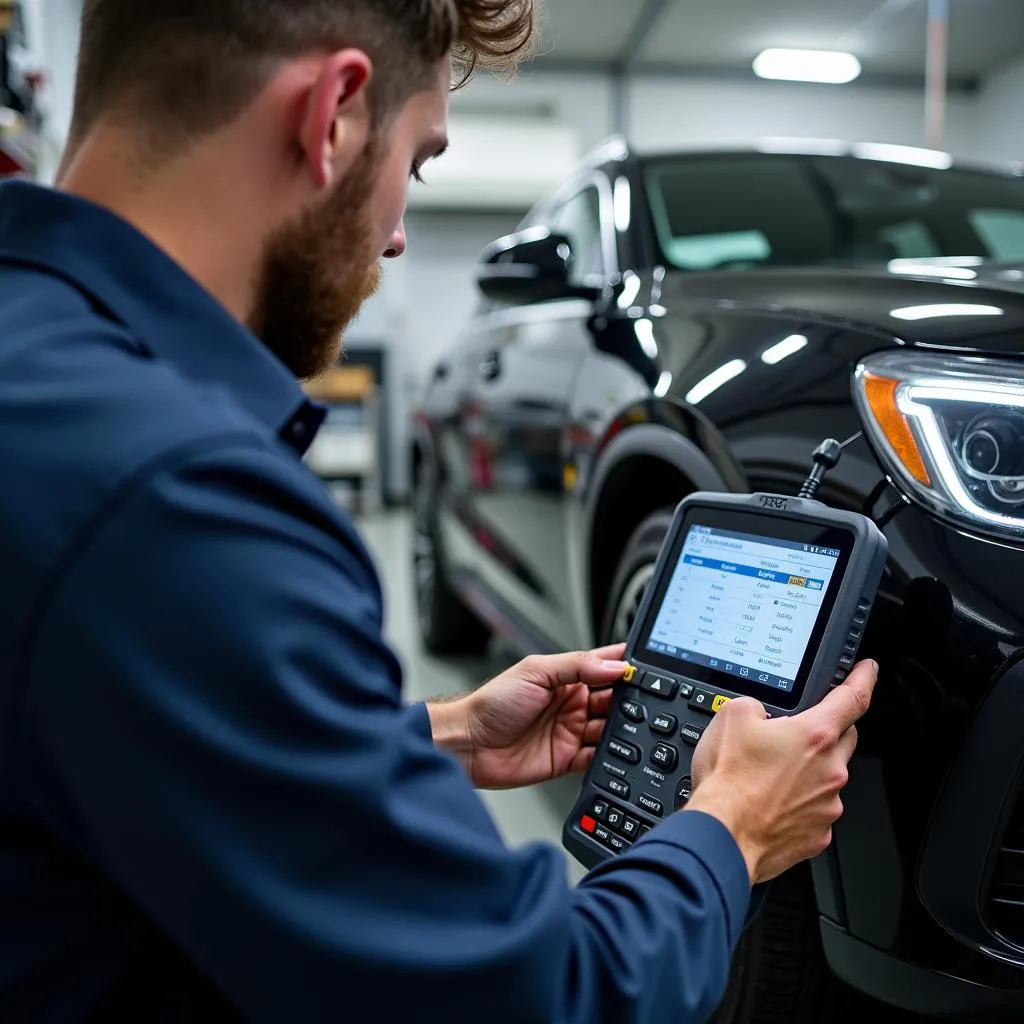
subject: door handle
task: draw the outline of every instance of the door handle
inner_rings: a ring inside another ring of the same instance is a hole
[[[480,373],[482,378],[489,381],[496,380],[502,374],[502,363],[500,351],[494,350],[487,355],[480,363]]]

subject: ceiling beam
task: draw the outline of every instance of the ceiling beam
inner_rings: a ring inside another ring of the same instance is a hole
[[[635,78],[669,78],[681,80],[710,79],[759,85],[769,88],[782,86],[842,90],[848,88],[876,88],[914,91],[921,95],[925,84],[925,75],[911,73],[865,72],[850,86],[825,86],[815,83],[785,82],[760,79],[750,69],[692,65],[661,61],[641,61],[629,67],[629,76]],[[539,57],[530,62],[529,67],[532,72],[571,75],[597,75],[614,77],[622,73],[622,64],[617,60],[606,60],[564,57]],[[949,92],[962,95],[976,94],[982,83],[980,76],[957,76],[949,79]]]
[[[620,50],[612,74],[615,88],[614,97],[615,108],[614,115],[616,133],[628,137],[629,133],[629,97],[628,80],[630,72],[640,59],[659,22],[671,4],[673,0],[646,0]]]
[[[617,62],[624,71],[628,71],[639,59],[663,16],[671,5],[673,0],[647,0],[618,54]]]

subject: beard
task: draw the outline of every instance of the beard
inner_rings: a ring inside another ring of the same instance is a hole
[[[371,204],[379,161],[376,145],[370,144],[350,172],[326,198],[277,231],[267,244],[250,328],[300,381],[314,378],[337,364],[342,354],[342,335],[368,299],[377,291],[381,278],[380,253],[375,238]]]

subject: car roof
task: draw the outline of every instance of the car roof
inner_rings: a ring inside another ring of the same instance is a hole
[[[943,170],[954,169],[1014,177],[1024,177],[1024,162],[990,162],[960,159],[944,151],[889,143],[853,142],[831,139],[768,137],[687,144],[661,148],[634,148],[622,136],[612,136],[589,153],[581,162],[580,169],[594,168],[632,158],[644,162],[648,160],[695,156],[764,155],[841,157]]]

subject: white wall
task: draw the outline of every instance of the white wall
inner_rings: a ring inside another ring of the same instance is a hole
[[[869,141],[918,146],[925,145],[924,95],[913,90],[850,86],[821,86],[708,78],[644,77],[637,78],[628,89],[629,139],[639,149],[774,136]],[[584,151],[591,149],[615,131],[615,88],[609,78],[587,74],[564,75],[525,71],[511,84],[481,77],[452,98],[452,111],[468,108],[475,112],[527,110],[546,103],[554,116],[576,128]],[[953,95],[948,102],[947,147],[958,156],[974,155],[977,144],[978,97]]]
[[[975,128],[978,150],[990,159],[1009,161],[1024,161],[1024,60],[999,69],[988,82],[979,100]]]
[[[586,151],[593,148],[614,132],[614,90],[609,78],[599,75],[555,75],[524,70],[512,81],[508,82],[481,75],[452,95],[452,111],[469,111],[536,112],[546,109],[554,117],[576,128],[582,146]]]
[[[712,79],[672,79],[650,78],[637,81],[630,92],[631,141],[639,148],[683,145],[712,141],[730,141],[768,136],[814,138],[891,143],[914,146],[925,145],[923,96],[912,91],[850,86],[819,86],[766,82],[746,83]],[[958,155],[970,155],[974,146],[975,98],[954,96],[949,100],[946,148]]]

